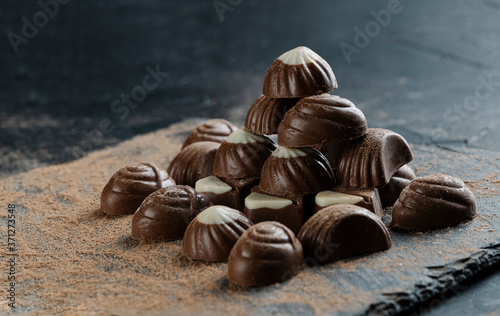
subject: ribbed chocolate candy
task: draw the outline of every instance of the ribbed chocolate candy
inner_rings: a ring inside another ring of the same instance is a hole
[[[267,160],[262,168],[261,177],[259,187],[265,193],[277,196],[299,196],[311,193],[315,193],[329,188],[334,184],[335,180],[333,173],[329,164],[325,157],[318,151],[311,148],[292,148],[279,146]]]
[[[393,207],[391,226],[403,229],[412,230],[424,230],[436,228],[450,227],[471,219],[476,216],[476,207],[475,198],[473,194],[465,185],[463,181],[457,178],[441,174],[434,174],[413,180],[403,191]]]
[[[348,144],[342,153],[339,163],[337,173],[337,180],[340,185],[364,188],[378,188],[387,185],[394,173],[402,166],[410,162],[413,158],[412,152],[407,142],[401,135],[389,130],[377,128],[369,128],[368,134],[359,139],[353,141]]]
[[[222,143],[226,138],[229,135],[233,132],[238,129],[235,125],[223,119],[211,119],[197,126],[193,129],[188,137],[183,144],[182,149],[189,145],[196,142],[205,141],[211,141],[219,143]]]
[[[321,210],[310,218],[304,225],[299,233],[298,237],[303,246],[305,261],[314,264],[318,263],[322,264],[365,253],[389,249],[392,243],[388,230],[383,223],[376,215],[364,208],[358,206],[343,204],[333,205]]]
[[[411,180],[417,178],[413,170],[410,166],[404,165],[394,173],[387,185],[379,189],[379,193],[383,208],[385,207],[393,206],[399,197],[403,189],[410,184]]]
[[[295,98],[287,99],[279,99],[271,98],[261,95],[252,105],[247,113],[244,128],[253,133],[261,135],[266,134],[276,134],[278,131],[278,127],[284,117],[286,112],[296,104],[299,99]]]
[[[330,66],[324,59],[307,47],[300,46],[283,54],[274,61],[267,71],[264,81],[263,94],[268,97],[275,98],[295,98],[309,96],[328,92],[337,88],[337,82],[334,74]]]
[[[165,170],[158,167],[151,163],[143,162],[138,162],[126,166],[117,171],[110,179],[104,188],[101,195],[101,210],[110,215],[116,215],[133,214],[141,204],[146,197],[155,191],[159,189],[175,185],[175,181],[171,178]]]
[[[211,205],[209,200],[204,194],[196,192],[192,187],[181,185],[177,185],[159,190],[147,197],[134,215],[132,221],[132,238],[139,240],[173,240],[182,238],[187,227],[196,215]]]
[[[296,147],[313,146],[324,143],[338,143],[358,138],[367,133],[367,125],[365,117],[361,110],[356,107],[352,102],[347,99],[328,94],[323,94],[301,99],[295,106],[286,113],[284,118],[278,128],[278,141],[281,146]]]
[[[209,141],[199,141],[191,144],[182,149],[180,153],[174,158],[168,167],[167,171],[177,184],[182,184],[194,187],[197,180],[209,176],[213,174],[213,164],[216,153],[220,145],[220,143]]]
[[[242,286],[263,286],[283,281],[292,277],[300,272],[303,268],[303,251],[300,243],[295,236],[292,231],[282,224],[277,222],[261,222],[250,227],[241,237],[236,243],[231,251],[228,262],[228,280],[232,283]]]
[[[217,205],[208,208],[201,212],[189,225],[184,235],[183,244],[183,251],[189,258],[208,261],[225,261],[229,256],[229,254],[235,243],[248,228],[253,225],[249,219],[239,211],[225,206]]]
[[[218,177],[229,179],[256,178],[260,176],[262,166],[266,160],[276,148],[276,144],[268,137],[261,135],[257,135],[242,129],[239,129],[232,133],[221,145],[217,151],[213,166],[213,174]]]

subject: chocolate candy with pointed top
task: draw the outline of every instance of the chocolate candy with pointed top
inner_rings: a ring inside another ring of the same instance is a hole
[[[291,230],[281,223],[269,221],[271,222],[262,222],[249,227],[236,243],[231,251],[228,261],[228,280],[232,283],[241,286],[249,287],[254,286],[262,286],[284,281],[298,274],[303,268],[303,250],[301,245]]]
[[[349,187],[337,186],[331,189],[320,192],[315,196],[315,211],[317,212],[320,210],[332,205],[343,204],[349,204],[359,206],[367,209],[382,219],[383,211],[379,194],[377,189],[365,189]]]
[[[383,187],[378,190],[383,207],[388,207],[393,206],[399,197],[403,189],[410,184],[411,180],[415,179],[416,176],[412,168],[408,165],[404,165],[394,173],[387,185]]]
[[[403,190],[399,198],[394,205],[392,213],[392,219],[391,226],[407,230],[425,230],[455,226],[462,222],[470,220],[476,216],[476,207],[475,198],[473,194],[465,185],[463,181],[457,178],[441,174],[434,174],[412,180],[410,184]]]
[[[148,196],[134,215],[132,221],[132,238],[139,240],[146,240],[150,241],[159,240],[171,240],[182,239],[185,231],[189,224],[196,215],[211,205],[209,200],[204,194],[197,192],[192,187],[181,185],[176,185],[159,190]]]
[[[253,223],[243,214],[239,211],[222,205],[216,205],[209,207],[196,216],[196,217],[189,225],[184,235],[182,248],[184,253],[190,258],[199,260],[212,261],[226,261],[231,250],[236,242],[241,236]]]
[[[221,143],[233,132],[238,129],[236,126],[226,120],[222,119],[211,119],[195,127],[191,132],[183,144],[182,149],[193,143],[203,141],[210,141],[214,142]]]
[[[168,175],[167,171],[151,163],[145,162],[137,162],[126,166],[117,171],[110,179],[104,188],[101,195],[101,210],[109,215],[118,215],[133,214],[148,195],[159,189],[175,185],[175,181]]]
[[[247,113],[244,128],[253,133],[261,135],[265,134],[269,135],[278,133],[278,127],[284,117],[286,112],[298,102],[299,98],[281,99],[271,98],[261,95],[252,105]]]

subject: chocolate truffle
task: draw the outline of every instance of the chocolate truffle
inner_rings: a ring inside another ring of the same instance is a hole
[[[366,209],[355,205],[340,204],[330,206],[320,211],[311,217],[304,225],[299,233],[298,237],[302,244],[304,249],[304,255],[306,262],[323,264],[332,262],[341,259],[365,253],[389,249],[392,243],[389,233],[387,229],[379,217]]]
[[[336,186],[330,190],[326,190],[318,193],[315,198],[315,210],[316,212],[331,205],[342,204],[349,204],[359,206],[367,209],[382,219],[383,211],[378,191],[377,189],[363,189],[350,187]]]
[[[194,187],[195,183],[200,179],[209,176],[213,174],[213,164],[216,153],[220,145],[220,143],[209,141],[199,141],[191,144],[182,149],[180,153],[174,158],[167,169],[168,172],[178,185],[179,184],[187,185]]]
[[[236,242],[247,229],[254,224],[249,219],[239,211],[225,206],[217,205],[209,207],[196,216],[196,217],[189,225],[184,235],[182,248],[184,253],[190,258],[199,260],[212,261],[224,261],[228,259],[231,250]]]
[[[279,145],[291,147],[301,147],[318,145],[324,143],[340,143],[361,137],[367,133],[367,124],[364,114],[349,100],[341,97],[327,94],[323,94],[301,99],[295,106],[286,113],[284,118],[278,128],[278,139]]]
[[[101,195],[101,210],[109,215],[116,215],[133,214],[148,195],[159,189],[175,185],[175,181],[169,177],[167,171],[158,167],[151,163],[143,162],[138,162],[126,166],[117,171],[110,179],[104,188]]]
[[[310,148],[292,148],[279,146],[266,161],[262,169],[261,177],[259,187],[265,193],[277,196],[301,196],[305,194],[314,193],[330,188],[334,184],[335,180],[333,173],[329,164],[325,157],[317,150]]]
[[[292,277],[299,273],[303,268],[303,251],[300,243],[295,236],[292,231],[282,224],[277,222],[262,222],[249,227],[236,243],[231,251],[228,261],[228,280],[234,284],[247,287],[252,286],[263,286],[283,281]]]
[[[264,81],[263,94],[268,97],[273,98],[297,98],[325,93],[337,88],[337,82],[334,74],[330,66],[324,59],[307,47],[300,46],[283,54],[274,61],[267,71]]]
[[[282,223],[290,229],[296,234],[297,234],[304,223],[304,213],[303,204],[299,201],[278,197],[256,192],[253,192],[246,197],[244,212],[253,223],[257,223],[267,221],[274,221]]]
[[[253,133],[261,135],[264,134],[276,134],[278,131],[278,126],[284,118],[286,112],[296,104],[299,99],[294,98],[288,99],[279,99],[271,98],[261,95],[252,105],[247,113],[244,128]]]
[[[384,207],[393,206],[396,201],[399,197],[403,189],[410,184],[411,180],[415,179],[416,175],[409,165],[404,165],[394,173],[387,185],[379,189],[379,193],[383,208]]]
[[[211,205],[209,200],[204,194],[197,192],[192,187],[181,185],[176,185],[159,190],[147,197],[134,215],[132,221],[132,238],[139,240],[146,240],[150,241],[159,240],[171,240],[182,239],[185,231],[189,224],[196,215]]]
[[[222,143],[226,138],[229,135],[233,132],[238,129],[235,125],[223,119],[211,119],[201,124],[194,128],[187,138],[183,144],[182,149],[189,145],[196,142],[205,141],[211,141],[219,143]]]
[[[244,200],[246,196],[250,194],[252,188],[258,184],[259,180],[258,178],[239,179],[221,179],[214,176],[210,176],[205,178],[198,180],[195,185],[196,190],[205,194],[214,205],[223,205],[242,211],[244,210]]]
[[[276,144],[271,139],[266,136],[254,134],[243,129],[239,129],[232,133],[221,145],[217,151],[213,166],[213,173],[216,177],[231,179],[254,178],[259,178],[261,172],[262,166],[266,160],[276,148]]]
[[[412,180],[410,184],[403,190],[399,198],[394,205],[392,213],[392,219],[391,226],[408,230],[424,230],[438,228],[450,227],[471,219],[476,216],[476,207],[475,198],[473,194],[465,185],[463,181],[457,178],[441,174],[435,174]]]
[[[399,168],[408,163],[413,159],[413,154],[407,142],[401,135],[389,130],[377,128],[369,128],[368,134],[359,139],[352,141],[343,151],[340,159],[337,171],[337,180],[340,185],[364,188],[379,188],[387,185],[391,177]]]

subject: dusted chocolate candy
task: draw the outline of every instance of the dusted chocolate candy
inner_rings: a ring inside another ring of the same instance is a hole
[[[253,192],[246,197],[244,212],[253,223],[257,223],[267,221],[276,221],[282,223],[290,229],[296,234],[298,233],[304,222],[305,213],[304,215],[303,203],[300,201],[272,196],[256,192]]]
[[[376,189],[364,189],[349,187],[336,186],[330,190],[323,191],[317,194],[315,198],[315,208],[316,212],[329,206],[340,204],[349,204],[359,206],[367,209],[382,219],[383,211],[378,190]]]
[[[220,145],[220,143],[209,141],[200,141],[187,146],[181,150],[181,151],[172,161],[167,169],[168,172],[177,184],[183,184],[193,187],[198,180],[213,174],[213,164],[216,153]]]
[[[229,179],[256,178],[260,177],[262,166],[266,160],[276,148],[276,144],[268,137],[261,135],[257,135],[242,129],[239,129],[232,133],[221,145],[217,151],[213,166],[213,174],[218,177]]]
[[[416,175],[411,167],[407,165],[404,165],[394,173],[387,185],[379,189],[379,193],[383,208],[385,207],[393,206],[399,197],[403,189],[410,184],[411,180],[415,179]]]
[[[223,119],[211,119],[201,124],[194,128],[188,137],[185,141],[182,147],[183,148],[193,143],[203,141],[211,141],[221,143],[233,132],[238,129],[235,125]]]
[[[261,177],[259,186],[262,191],[268,194],[278,196],[301,196],[305,194],[315,193],[330,188],[335,182],[334,176],[331,168],[325,157],[317,150],[310,148],[291,148],[279,146],[266,161],[262,169]]]
[[[246,196],[250,194],[251,189],[258,184],[259,180],[258,178],[239,179],[221,179],[214,176],[210,176],[205,178],[204,178],[197,181],[195,187],[197,191],[206,194],[207,196],[214,205],[223,205],[242,211],[244,210],[244,200]]]
[[[286,112],[296,104],[299,99],[294,98],[288,99],[281,99],[271,98],[261,95],[252,105],[247,113],[245,124],[245,129],[253,133],[261,135],[264,134],[276,134],[278,131],[278,126],[284,118]]]
[[[365,253],[389,249],[392,243],[389,233],[387,229],[379,217],[366,209],[355,205],[340,204],[330,206],[320,211],[311,217],[304,225],[299,233],[298,237],[303,246],[305,261],[313,263],[329,263],[341,259]]]
[[[231,251],[228,261],[228,280],[232,283],[242,286],[263,286],[283,281],[292,277],[299,273],[303,268],[303,251],[300,243],[290,229],[279,222],[261,222],[250,227],[241,237],[236,243]]]
[[[318,145],[324,143],[340,143],[361,137],[367,133],[367,123],[364,115],[350,100],[329,94],[323,94],[301,99],[294,107],[287,112],[278,129],[278,139],[279,145],[291,147],[301,147]]]
[[[324,59],[307,47],[300,46],[283,54],[274,61],[267,71],[264,81],[263,94],[268,97],[273,98],[296,98],[326,93],[338,87],[335,76],[330,66]]]
[[[171,240],[182,239],[185,231],[189,224],[197,214],[211,205],[209,200],[204,194],[197,192],[192,187],[181,185],[176,185],[156,191],[145,199],[133,217],[132,222],[132,238],[139,240]]]
[[[377,128],[370,128],[367,135],[357,140],[351,142],[344,150],[341,156],[337,172],[338,182],[340,185],[364,188],[379,188],[387,185],[391,177],[399,168],[408,163],[413,159],[413,154],[407,142],[401,135],[389,130]]]
[[[476,207],[475,198],[472,192],[467,188],[462,180],[447,175],[439,174],[435,174],[412,180],[410,184],[403,190],[399,198],[394,205],[392,213],[392,219],[391,226],[403,229],[412,230],[424,230],[436,228],[441,228],[454,226],[462,222],[470,220],[476,216]]]
[[[239,211],[225,206],[217,205],[208,208],[201,212],[189,225],[184,235],[182,248],[184,253],[190,258],[195,259],[209,261],[224,261],[228,259],[231,250],[236,242],[244,232],[246,230],[253,225],[249,219]]]
[[[175,185],[174,181],[164,169],[159,168],[153,164],[145,162],[138,162],[126,166],[117,171],[110,179],[104,188],[101,195],[101,210],[109,215],[116,215],[133,214],[148,195],[159,189]]]

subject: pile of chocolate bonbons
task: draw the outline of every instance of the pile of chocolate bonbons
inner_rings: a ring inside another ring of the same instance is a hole
[[[393,206],[391,226],[404,230],[425,230],[452,226],[473,218],[476,213],[474,196],[460,179],[440,174],[418,178],[407,164],[414,158],[410,147],[402,136],[390,130],[368,127],[363,112],[347,99],[328,93],[337,88],[337,81],[331,68],[325,60],[307,47],[298,47],[285,53],[273,62],[265,76],[263,93],[249,109],[243,130],[222,119],[210,120],[196,127],[185,141],[181,151],[173,160],[166,170],[145,162],[128,165],[114,174],[104,189],[101,198],[102,210],[110,215],[132,214],[132,238],[146,241],[183,239],[182,250],[190,259],[211,261],[228,261],[228,280],[234,284],[244,286],[259,286],[283,281],[299,273],[305,264],[324,264],[356,255],[389,249],[392,243],[389,231],[382,221],[383,208]],[[273,134],[277,134],[277,144],[272,140]]]

